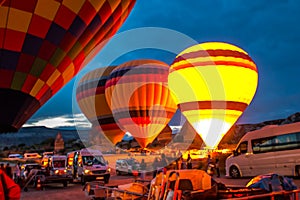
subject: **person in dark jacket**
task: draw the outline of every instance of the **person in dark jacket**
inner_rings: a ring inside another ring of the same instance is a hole
[[[188,154],[187,161],[187,169],[192,169],[192,159],[190,155],[191,154]]]
[[[13,174],[12,173],[12,169],[9,163],[7,163],[5,169],[7,175],[8,175],[11,179]]]

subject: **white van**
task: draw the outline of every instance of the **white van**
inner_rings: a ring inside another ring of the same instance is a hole
[[[300,176],[300,122],[282,125],[272,125],[264,127],[261,129],[249,132],[243,136],[238,144],[236,149],[233,154],[226,159],[226,176],[237,177],[254,176],[267,173],[275,173],[287,176]]]
[[[102,180],[106,183],[110,182],[109,181],[110,175],[110,169],[107,162],[104,158],[101,151],[87,148],[76,151],[67,154],[67,160],[68,168],[71,172],[74,180],[80,180],[83,184],[87,181],[98,180]]]

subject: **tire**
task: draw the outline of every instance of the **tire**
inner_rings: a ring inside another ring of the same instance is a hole
[[[81,176],[81,184],[84,185],[86,181],[84,177],[85,176]]]
[[[241,177],[240,173],[237,167],[236,166],[232,166],[230,169],[230,173],[229,171],[231,177],[233,178],[237,178]]]
[[[67,187],[68,186],[68,182],[66,181],[64,182],[63,183],[63,187]]]

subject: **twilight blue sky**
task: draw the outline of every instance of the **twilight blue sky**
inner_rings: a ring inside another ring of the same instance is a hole
[[[300,1],[296,0],[220,0],[209,0],[205,1],[193,0],[186,1],[180,0],[152,0],[150,1],[138,0],[129,17],[118,33],[137,28],[146,27],[154,27],[167,28],[181,33],[186,35],[200,43],[210,41],[221,41],[234,44],[242,48],[248,52],[257,65],[259,73],[259,83],[257,92],[252,102],[238,122],[239,123],[255,123],[275,119],[284,118],[296,112],[300,111],[300,91],[299,87],[300,83],[300,59],[298,58],[300,51]],[[72,97],[74,97],[73,90],[77,78],[75,78],[42,107],[30,120],[35,121],[40,118],[72,114]],[[151,58],[161,60],[169,64],[171,64],[176,55],[172,53],[157,50],[145,49],[143,50],[135,51],[119,57],[114,63],[121,63],[130,59]],[[105,62],[101,56],[101,51],[98,56],[88,64],[87,68],[103,67]],[[116,51],[112,50],[107,52],[112,54]]]

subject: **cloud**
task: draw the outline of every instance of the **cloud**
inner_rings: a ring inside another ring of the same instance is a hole
[[[83,114],[76,114],[72,115],[52,116],[50,116],[46,118],[42,118],[32,119],[26,123],[23,127],[43,126],[50,128],[65,128],[67,127],[81,129],[86,129],[91,127],[91,125],[90,123]]]

